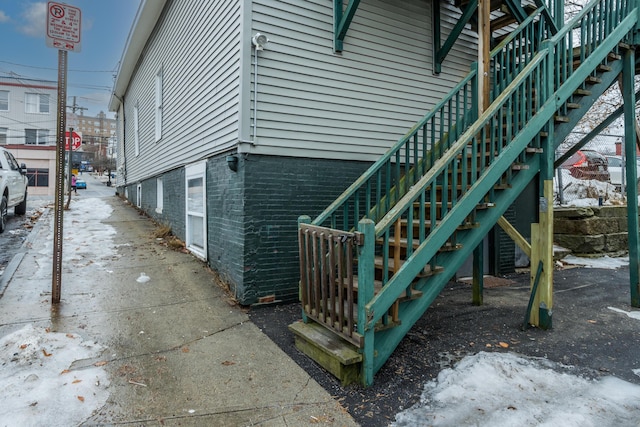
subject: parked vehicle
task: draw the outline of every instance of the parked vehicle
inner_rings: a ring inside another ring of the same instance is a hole
[[[628,186],[628,181],[626,178],[626,173],[624,164],[622,156],[614,155],[607,155],[608,166],[608,170],[610,174],[610,182],[618,188],[622,189],[623,177],[624,175],[624,184]],[[636,184],[640,190],[640,160],[636,159],[637,179]]]
[[[4,232],[9,208],[14,207],[14,211],[16,215],[24,215],[26,212],[28,179],[26,176],[26,164],[19,165],[13,155],[5,149],[0,147],[0,193],[1,197],[0,202],[0,233]]]
[[[610,179],[610,175],[608,169],[608,163],[606,157],[594,150],[579,150],[562,164],[561,167],[569,170],[571,175],[575,178],[580,179],[591,179],[608,182]]]
[[[87,187],[86,181],[85,181],[81,179],[77,179],[76,182],[76,188],[79,189],[86,189]]]

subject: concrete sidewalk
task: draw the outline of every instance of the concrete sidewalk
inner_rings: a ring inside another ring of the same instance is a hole
[[[153,236],[154,224],[121,199],[114,197],[104,200],[114,208],[111,216],[102,222],[114,228],[112,254],[105,259],[77,261],[63,266],[62,301],[56,308],[51,306],[51,270],[42,267],[46,260],[51,263],[51,251],[53,212],[43,215],[26,245],[26,251],[10,277],[0,303],[0,338],[29,324],[50,328],[53,332],[77,333],[85,340],[94,341],[106,348],[97,359],[76,361],[73,368],[80,369],[100,363],[107,371],[110,382],[108,403],[82,425],[248,426],[357,425],[350,416],[332,397],[252,323],[243,309],[235,305],[203,262],[190,255],[168,249]],[[143,272],[150,278],[146,283],[137,281]],[[74,232],[65,228],[65,239]],[[100,238],[90,244],[100,245]]]

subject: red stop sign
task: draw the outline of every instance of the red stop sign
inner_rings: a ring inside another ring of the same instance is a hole
[[[70,138],[71,140],[71,146],[73,151],[77,150],[81,146],[82,142],[82,138],[81,137],[78,133],[74,131],[71,138],[70,137],[69,132],[68,130],[65,134],[65,151],[69,151]]]

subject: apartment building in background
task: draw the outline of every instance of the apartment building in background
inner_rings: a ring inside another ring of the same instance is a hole
[[[81,150],[84,153],[83,160],[99,163],[104,159],[109,159],[115,157],[116,120],[108,117],[106,113],[101,111],[95,116],[91,116],[80,114],[67,113],[67,128],[72,127],[74,130],[82,135],[83,144]]]
[[[0,77],[0,145],[11,151],[18,161],[27,165],[29,181],[29,194],[53,196],[55,187],[55,154],[56,128],[57,82],[53,81],[30,79],[19,77]]]

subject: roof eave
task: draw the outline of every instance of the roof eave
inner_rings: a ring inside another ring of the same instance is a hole
[[[124,95],[127,89],[139,58],[150,36],[165,5],[166,0],[143,0],[137,11],[136,16],[132,25],[123,54],[120,61],[116,78],[109,103],[109,111],[116,112],[119,108]]]

